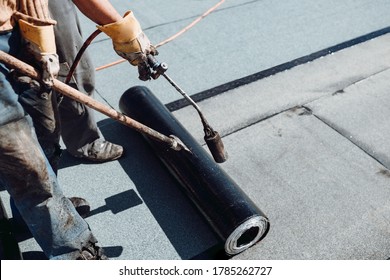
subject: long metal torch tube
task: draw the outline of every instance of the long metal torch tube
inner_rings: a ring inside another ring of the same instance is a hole
[[[211,129],[209,124],[208,123],[201,110],[197,103],[180,87],[165,73],[160,74],[179,92],[184,98],[192,104],[198,113],[204,126],[209,128]]]
[[[155,130],[148,127],[141,123],[130,118],[108,106],[101,103],[86,95],[58,80],[54,79],[53,84],[53,89],[64,95],[85,105],[123,124],[128,126],[137,131],[148,135],[154,139],[167,145],[174,150],[188,150],[178,140],[173,137],[169,137],[160,133]],[[28,76],[33,79],[40,80],[40,73],[33,67],[25,63],[2,51],[0,51],[0,61],[9,67],[16,70],[21,73]]]

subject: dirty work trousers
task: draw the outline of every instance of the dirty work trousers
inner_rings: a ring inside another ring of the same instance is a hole
[[[0,64],[0,183],[9,193],[14,200],[15,204],[34,237],[48,258],[53,259],[75,259],[83,246],[96,241],[89,228],[88,224],[79,216],[71,202],[65,197],[59,185],[56,177],[43,152],[37,140],[34,128],[30,119],[18,101],[18,97],[8,79],[9,71],[4,65]],[[19,37],[16,31],[7,33],[0,33],[0,50],[16,55],[19,42]]]
[[[88,155],[88,152],[84,146],[101,137],[101,135],[96,123],[92,109],[65,96],[59,106],[61,125],[62,130],[61,135],[68,152],[74,155]],[[49,0],[49,9],[52,16],[57,22],[55,28],[55,32],[57,51],[61,65],[61,69],[59,79],[64,81],[73,62],[84,41],[81,35],[81,30],[79,21],[74,4],[71,0]],[[95,71],[87,51],[81,59],[69,85],[90,96],[93,95],[95,83]]]

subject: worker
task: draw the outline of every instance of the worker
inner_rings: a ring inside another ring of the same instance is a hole
[[[64,195],[59,185],[55,175],[44,154],[37,140],[31,119],[18,101],[14,90],[8,79],[10,71],[6,66],[0,65],[0,180],[13,199],[26,224],[48,258],[53,259],[106,259],[88,225],[80,216],[70,201]],[[42,1],[22,1],[17,2],[11,1],[0,1],[0,50],[16,56],[21,48],[21,37],[28,48],[29,54],[36,59],[42,70],[42,86],[48,91],[59,70],[58,58],[55,51],[53,27],[55,23],[48,15],[47,5]]]
[[[33,97],[38,95],[32,91],[25,91],[20,100],[24,107],[32,114],[36,113],[41,116],[33,117],[33,120],[37,119],[39,123],[35,126],[41,127],[42,123],[59,118],[61,126],[61,135],[68,153],[75,157],[81,158],[97,162],[104,162],[114,160],[120,158],[123,153],[123,147],[104,140],[94,118],[93,110],[85,105],[73,100],[68,97],[62,97],[59,106],[59,115],[50,116],[50,104],[38,104],[46,101],[35,97]],[[56,39],[57,53],[59,55],[60,67],[59,80],[64,81],[75,58],[83,43],[78,17],[73,2],[80,7],[80,11],[94,16],[93,20],[98,23],[104,22],[103,17],[93,12],[80,1],[62,0],[49,0],[49,10],[52,16],[57,22],[54,29]],[[88,53],[84,53],[71,80],[70,85],[92,97],[95,87],[95,73]],[[56,144],[59,137],[59,122],[51,131],[48,124],[37,131],[39,141],[43,146],[50,161],[56,171],[61,153],[60,145]],[[154,55],[158,52],[151,46],[145,45],[144,50],[150,50]],[[99,4],[100,9],[106,9],[108,1]],[[57,104],[56,97],[51,96],[53,103]],[[114,11],[110,4],[109,12]],[[100,1],[94,1],[95,4]],[[35,100],[32,104],[31,100]]]
[[[38,142],[31,119],[19,102],[10,78],[10,71],[5,65],[0,65],[0,180],[14,200],[15,204],[34,237],[46,255],[50,259],[106,259],[88,225],[77,212],[70,200],[65,198],[56,178],[55,174]],[[0,50],[16,56],[23,50],[24,54],[26,49],[30,57],[34,59],[42,72],[41,79],[36,86],[43,93],[50,93],[53,79],[57,77],[59,70],[59,61],[56,51],[53,27],[56,23],[48,15],[47,2],[43,0],[7,0],[0,2]],[[98,24],[100,29],[112,38],[114,47],[118,54],[127,59],[135,66],[145,65],[147,53],[156,54],[154,49],[142,31],[140,25],[131,12],[127,12],[123,19],[116,11],[108,1],[98,0],[76,0],[76,5],[89,17]],[[52,98],[44,94],[41,98]]]

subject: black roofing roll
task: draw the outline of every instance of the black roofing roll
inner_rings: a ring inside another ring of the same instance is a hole
[[[229,255],[235,255],[247,249],[263,238],[268,233],[269,225],[267,217],[248,197],[240,188],[197,142],[173,115],[153,94],[147,87],[137,86],[129,89],[121,96],[119,104],[122,113],[166,135],[173,135],[179,138],[190,151],[183,150],[175,151],[164,144],[153,140],[144,135],[149,144],[153,147],[154,151],[170,172],[178,181],[187,195],[193,202],[214,230],[224,242],[224,250]]]

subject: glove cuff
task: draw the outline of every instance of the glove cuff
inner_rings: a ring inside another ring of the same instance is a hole
[[[101,26],[97,26],[97,28],[106,34],[115,42],[121,43],[122,42],[128,42],[132,41],[138,37],[142,32],[141,26],[138,21],[134,16],[133,11],[128,11],[121,20],[117,21],[117,22]]]
[[[53,25],[37,26],[26,21],[20,18],[19,23],[20,32],[23,38],[31,43],[38,48],[41,54],[51,54],[56,53],[56,49]]]

